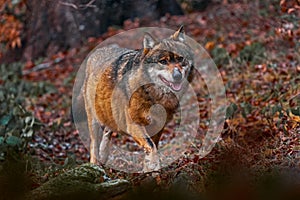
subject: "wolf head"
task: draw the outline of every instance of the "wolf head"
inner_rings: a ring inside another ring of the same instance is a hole
[[[143,61],[144,66],[151,80],[155,82],[155,83],[159,83],[171,89],[172,91],[179,92],[183,89],[186,82],[191,80],[191,71],[193,68],[193,56],[191,48],[186,44],[184,31],[182,25],[175,33],[168,38],[162,40],[158,42],[149,34],[145,34],[143,42]]]

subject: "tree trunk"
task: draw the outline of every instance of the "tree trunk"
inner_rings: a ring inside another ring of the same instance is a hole
[[[92,36],[96,37],[105,32],[109,26],[116,25],[122,25],[124,20],[137,18],[146,18],[151,20],[155,20],[167,13],[174,15],[179,15],[183,14],[181,9],[176,0],[120,0],[103,0],[99,1],[89,0],[29,0],[25,28],[25,37],[23,41],[24,52],[23,53],[23,59],[28,60],[32,60],[41,56],[50,56],[61,50],[65,50],[71,47],[79,47],[87,38]]]

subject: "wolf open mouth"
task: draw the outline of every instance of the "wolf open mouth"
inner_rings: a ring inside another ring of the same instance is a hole
[[[182,82],[173,82],[166,80],[164,77],[163,78],[160,74],[159,77],[162,81],[164,83],[173,90],[177,92],[181,90],[182,86]]]

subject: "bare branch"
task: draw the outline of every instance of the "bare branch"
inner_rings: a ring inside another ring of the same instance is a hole
[[[94,0],[92,0],[90,1],[86,4],[81,5],[78,7],[82,7],[83,6],[85,8],[92,7],[96,7],[96,6],[92,4],[96,1]]]
[[[72,7],[73,8],[77,10],[80,9],[94,8],[97,6],[93,4],[95,1],[96,0],[93,0],[89,1],[89,2],[85,4],[75,5],[77,4],[61,1],[59,1],[59,4],[66,6]]]
[[[77,10],[78,8],[78,6],[74,5],[76,4],[65,2],[59,1],[59,4],[66,6],[72,7],[73,8]]]
[[[25,70],[23,71],[22,75],[27,75],[33,72],[34,72],[50,68],[52,66],[55,64],[57,64],[64,60],[64,58],[56,58],[55,60],[48,62],[39,64],[35,66],[31,69]]]

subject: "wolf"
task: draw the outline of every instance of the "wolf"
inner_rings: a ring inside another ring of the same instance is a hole
[[[137,50],[133,50],[119,47],[115,45],[100,48],[91,54],[86,65],[86,76],[83,88],[83,95],[90,137],[90,163],[105,164],[109,155],[109,150],[108,146],[112,132],[129,135],[145,150],[145,156],[143,168],[143,172],[156,171],[160,169],[160,162],[157,149],[160,137],[166,124],[172,120],[174,114],[179,107],[180,99],[185,92],[188,85],[193,79],[194,68],[193,53],[190,47],[186,42],[185,34],[182,26],[169,37],[158,40],[148,33],[145,33],[143,40],[143,47]],[[154,105],[161,105],[164,109],[164,113],[159,109],[153,109]],[[98,132],[100,127],[104,130],[102,134]]]

